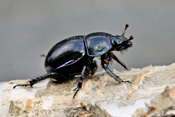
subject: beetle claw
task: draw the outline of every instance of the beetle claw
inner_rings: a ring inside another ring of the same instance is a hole
[[[75,91],[75,93],[73,97],[73,99],[74,99],[80,89],[79,87],[76,88],[72,91]]]
[[[121,83],[127,83],[131,84],[131,81],[121,81]]]

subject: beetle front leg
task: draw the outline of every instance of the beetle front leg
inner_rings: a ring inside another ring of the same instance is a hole
[[[120,83],[124,81],[120,78],[120,77],[116,75],[111,71],[106,63],[102,64],[102,66],[107,73],[117,81]]]
[[[117,81],[120,83],[123,82],[127,82],[132,83],[129,81],[123,81],[120,77],[116,75],[109,69],[108,64],[108,62],[107,64],[104,58],[104,62],[102,58],[102,66],[107,73]]]
[[[127,70],[128,70],[127,66],[121,61],[113,54],[113,59],[116,61]]]
[[[82,87],[83,80],[85,75],[86,66],[84,66],[82,72],[81,71],[81,76],[79,82],[77,86],[73,91],[75,91],[75,93],[73,97],[74,99],[75,97],[78,92]]]

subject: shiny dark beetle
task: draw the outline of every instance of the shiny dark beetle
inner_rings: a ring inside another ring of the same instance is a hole
[[[119,63],[121,65],[127,70],[128,70],[125,64],[118,59],[112,52],[113,51],[119,51],[124,50],[130,47],[132,47],[132,42],[133,36],[131,36],[128,40],[124,35],[126,30],[129,26],[130,25],[126,24],[125,29],[122,35],[118,35],[114,36],[110,34],[102,32],[92,33],[85,36],[83,35],[71,37],[60,42],[53,46],[47,55],[45,61],[45,68],[47,72],[47,74],[36,78],[29,81],[29,84],[19,84],[13,87],[14,88],[18,86],[31,86],[31,87],[38,82],[47,78],[52,78],[58,81],[65,81],[69,79],[74,77],[76,75],[81,75],[77,88],[74,89],[75,93],[73,97],[74,98],[79,90],[81,89],[83,80],[84,79],[86,75],[91,76],[96,72],[97,66],[96,61],[92,60],[96,57],[101,57],[101,64],[105,71],[112,77],[117,81],[120,83],[123,82],[130,82],[128,81],[124,81],[116,75],[110,70],[108,66],[109,62],[113,59]]]

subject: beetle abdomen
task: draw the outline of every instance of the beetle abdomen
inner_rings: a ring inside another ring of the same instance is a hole
[[[85,54],[85,49],[84,42],[83,40],[84,36],[74,36],[76,37],[72,37],[64,40],[58,43],[54,46],[52,47],[47,56],[45,62],[45,67],[47,72],[52,72],[62,67],[64,67],[72,64],[76,62],[82,58]]]
[[[102,55],[112,48],[112,45],[110,40],[111,36],[110,34],[106,33],[92,33],[88,35],[85,37],[85,42],[87,51],[87,55],[93,57],[100,56]]]

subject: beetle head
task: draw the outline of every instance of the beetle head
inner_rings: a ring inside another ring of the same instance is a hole
[[[124,31],[122,35],[117,35],[113,37],[112,36],[112,40],[113,48],[117,50],[118,51],[124,50],[130,48],[128,47],[132,47],[132,42],[130,41],[134,39],[135,38],[131,35],[129,38],[129,39],[124,36],[125,33],[127,28],[129,27],[129,24],[126,24],[125,27]]]

